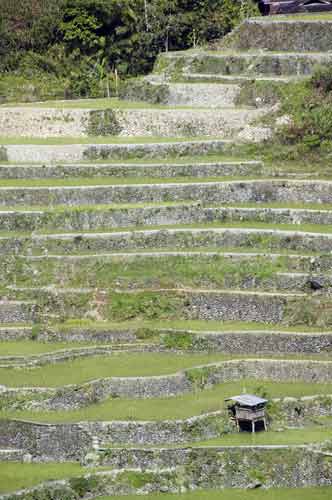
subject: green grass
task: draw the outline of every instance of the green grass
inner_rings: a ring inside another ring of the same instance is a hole
[[[289,396],[298,397],[320,394],[332,394],[332,384],[301,383],[297,382],[283,383],[274,383],[265,381],[249,380],[218,385],[209,390],[199,391],[194,394],[187,394],[180,397],[161,399],[137,400],[109,399],[103,403],[78,410],[67,412],[62,412],[4,411],[0,412],[0,418],[16,418],[44,422],[68,422],[124,420],[149,420],[156,421],[168,419],[184,419],[207,412],[218,411],[224,407],[224,398],[244,392],[255,393],[261,390],[262,386],[269,396],[273,398]]]
[[[6,493],[20,489],[33,487],[45,481],[59,480],[83,475],[87,473],[87,469],[83,468],[77,463],[66,462],[66,463],[29,464],[0,462],[0,493]],[[103,470],[101,467],[99,470]]]
[[[330,361],[332,357],[327,354],[313,355],[288,355],[280,354],[264,356],[252,355],[227,355],[218,353],[212,354],[188,354],[148,353],[126,354],[115,353],[110,356],[97,356],[77,359],[50,364],[35,368],[22,368],[18,369],[8,368],[0,368],[0,379],[2,384],[12,387],[41,387],[59,387],[71,384],[79,384],[93,380],[111,377],[134,377],[155,376],[172,374],[185,369],[225,361],[232,359],[269,358],[295,360],[311,360]]]
[[[49,137],[45,138],[25,137],[20,136],[12,137],[0,136],[0,145],[62,145],[85,144],[137,144],[141,145],[144,144],[163,143],[186,142],[209,141],[214,140],[218,140],[225,142],[222,138],[218,137],[208,136],[182,137],[160,137],[156,136],[130,137],[106,136],[72,137]]]
[[[113,211],[122,210],[133,210],[143,208],[155,208],[193,206],[197,206],[197,202],[190,200],[182,200],[184,201],[144,202],[130,203],[86,205],[71,206],[61,205],[54,206],[36,205],[31,206],[27,205],[0,206],[0,213],[9,210],[20,212],[27,211],[40,211],[51,215],[64,213],[68,214],[87,211],[88,212]],[[221,208],[225,207],[246,209],[247,208],[255,208],[264,209],[268,208],[275,209],[292,209],[326,211],[332,211],[332,204],[314,203],[286,203],[282,202],[262,203],[258,204],[257,202],[253,203],[210,203],[201,203],[199,207],[208,208]],[[161,183],[186,182],[188,178],[179,178],[179,182],[169,178],[167,182],[164,178],[157,181]],[[200,182],[205,182],[203,177]],[[136,180],[142,180],[141,177]],[[196,177],[196,182],[199,182]]]
[[[295,232],[307,232],[328,234],[332,233],[332,225],[314,224],[279,224],[267,223],[256,221],[234,222],[224,223],[217,221],[216,222],[184,224],[174,224],[139,226],[141,225],[134,226],[110,228],[97,230],[70,231],[68,230],[46,230],[34,231],[34,234],[45,235],[70,234],[74,236],[83,234],[101,234],[106,233],[129,232],[134,231],[141,232],[154,230],[164,231],[168,229],[172,230],[195,229],[207,230],[212,229],[252,229],[258,231],[262,230],[275,231],[277,230]],[[32,232],[4,231],[0,231],[0,237],[12,238],[21,237],[28,237]],[[265,248],[269,248],[269,241],[256,242],[261,249],[263,244]],[[263,235],[263,237],[269,238],[271,235]],[[252,246],[251,251],[256,249]],[[173,247],[165,247],[172,249]]]
[[[261,21],[267,21],[265,22],[274,21],[296,20],[305,21],[332,21],[332,12],[322,12],[320,13],[312,13],[284,14],[280,15],[268,16],[264,17],[264,16],[257,18]]]
[[[130,260],[121,258],[114,258],[110,261],[105,261],[104,257],[97,257],[93,262],[86,262],[82,267],[82,262],[43,260],[34,263],[29,267],[25,259],[18,261],[15,280],[17,285],[45,286],[51,283],[63,287],[96,287],[105,289],[114,288],[151,288],[202,287],[224,288],[229,286],[241,288],[243,281],[252,276],[262,280],[261,289],[268,280],[276,281],[276,273],[293,269],[285,256],[272,261],[261,256],[244,258],[240,263],[220,255],[211,257],[186,257],[182,256],[162,257],[158,258],[158,266],[151,266],[151,257]],[[3,281],[11,284],[13,277],[12,272]],[[38,274],[38,278],[32,274],[32,270]],[[270,281],[266,287],[271,289]]]
[[[97,98],[93,99],[60,100],[51,100],[40,102],[32,102],[26,103],[14,102],[2,104],[0,107],[17,107],[40,108],[69,109],[83,109],[100,110],[111,109],[118,110],[145,109],[168,110],[174,110],[178,109],[187,110],[202,110],[211,111],[211,108],[207,106],[194,107],[189,105],[171,105],[153,104],[142,101],[135,101],[113,98]],[[220,109],[227,109],[226,106],[221,106]]]
[[[324,488],[274,489],[264,490],[260,489],[250,490],[241,490],[231,489],[219,491],[214,490],[204,491],[196,491],[184,494],[155,494],[144,496],[144,500],[232,500],[331,500],[332,488],[326,487]],[[113,497],[101,497],[97,500],[138,500],[138,496]]]
[[[332,225],[314,224],[281,224],[266,223],[258,221],[232,222],[224,223],[217,221],[216,222],[184,224],[167,225],[132,226],[120,228],[108,228],[106,232],[119,232],[160,230],[164,230],[168,229],[172,230],[193,229],[244,229],[268,230],[273,231],[277,230],[297,232],[304,232],[323,233],[328,234],[332,233]],[[94,231],[90,230],[90,231],[85,230],[83,231],[61,231],[61,233],[78,234],[86,233],[87,234],[93,234],[104,233],[106,230]],[[40,231],[39,234],[57,234],[59,231]],[[0,235],[5,234],[14,234],[10,232],[2,233],[1,231]]]
[[[194,446],[222,446],[273,445],[297,445],[317,443],[329,440],[332,440],[332,428],[326,428],[322,426],[308,426],[298,429],[289,429],[278,431],[258,432],[254,434],[243,432],[235,434],[228,434],[216,439],[195,443]]]
[[[0,187],[65,187],[69,187],[114,185],[120,185],[151,184],[170,184],[181,183],[185,184],[190,183],[203,183],[232,182],[236,181],[243,182],[243,177],[239,176],[229,177],[230,176],[210,177],[203,178],[186,176],[169,178],[161,177],[108,177],[96,177],[90,178],[86,177],[60,178],[56,178],[52,179],[48,178],[42,179],[0,179]],[[246,181],[254,181],[257,177],[254,176],[246,178]]]
[[[58,343],[56,342],[51,344],[49,343],[40,342],[31,340],[32,341],[12,341],[6,342],[0,341],[0,356],[26,356],[42,354],[51,352],[55,352],[60,350],[73,348],[77,348],[85,346],[91,346],[95,344],[85,342],[81,343]]]
[[[299,331],[304,332],[315,332],[319,333],[323,331],[321,327],[318,329],[313,327],[301,326],[286,327],[283,325],[271,325],[263,323],[232,321],[196,320],[164,320],[160,321],[156,320],[150,321],[127,321],[119,323],[113,322],[93,321],[82,319],[70,319],[65,322],[58,325],[54,325],[55,329],[59,329],[64,332],[84,328],[92,331],[119,330],[130,330],[135,331],[138,329],[174,329],[196,331],[226,331],[230,332],[235,331],[270,331],[293,332]]]
[[[17,106],[22,107],[67,109],[91,109],[95,110],[114,109],[168,109],[171,107],[164,105],[154,105],[146,102],[138,101],[129,101],[113,98],[97,98],[95,99],[60,100],[50,100],[41,102],[21,103],[6,103],[0,106],[1,107],[15,107]],[[188,107],[183,106],[190,109],[189,105]]]
[[[332,440],[332,427],[320,425],[314,425],[310,424],[299,428],[284,428],[278,431],[268,429],[268,432],[258,431],[254,435],[250,432],[231,433],[222,435],[221,437],[199,442],[186,443],[182,445],[162,445],[162,447],[171,448],[176,448],[180,446],[191,447],[197,447],[214,446],[218,447],[229,446],[255,446],[294,445],[306,445],[316,443],[320,443]],[[155,445],[148,446],[138,445],[137,448],[156,448]],[[124,447],[110,444],[109,448],[122,448]],[[136,445],[129,445],[124,448],[136,448]]]

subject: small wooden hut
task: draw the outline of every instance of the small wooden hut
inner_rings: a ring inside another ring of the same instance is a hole
[[[296,13],[315,12],[323,12],[332,11],[332,0],[257,0],[260,10],[263,15],[288,14]]]
[[[228,406],[233,419],[235,420],[238,431],[240,432],[241,426],[241,422],[251,423],[252,434],[256,432],[256,422],[262,422],[264,426],[265,431],[267,430],[266,415],[266,405],[269,401],[254,395],[246,394],[241,395],[232,397],[225,400],[227,402],[232,402]]]

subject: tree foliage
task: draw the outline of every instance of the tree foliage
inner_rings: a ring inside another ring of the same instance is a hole
[[[243,17],[253,12],[252,0],[14,0],[0,0],[2,16],[0,22],[0,71],[14,71],[28,76],[42,70],[77,83],[77,94],[94,94],[93,81],[102,74],[116,70],[121,76],[142,74],[150,71],[158,53],[164,50],[179,50],[189,48],[223,36],[235,26]]]

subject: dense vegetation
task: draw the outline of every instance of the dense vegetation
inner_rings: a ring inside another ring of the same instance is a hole
[[[11,74],[10,86],[15,97],[15,89],[23,85],[30,96],[32,86],[38,81],[35,97],[80,96],[103,96],[111,93],[115,71],[122,77],[149,72],[159,51],[185,49],[225,35],[244,17],[257,11],[250,0],[48,0],[0,0],[1,11],[0,30],[0,96],[9,93],[5,75]],[[27,81],[30,81],[30,88],[26,89]],[[23,88],[21,98],[25,97]]]

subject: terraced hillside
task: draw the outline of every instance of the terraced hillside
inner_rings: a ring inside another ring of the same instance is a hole
[[[243,141],[259,141],[271,135],[270,127],[259,121],[271,112],[271,104],[252,91],[258,81],[275,87],[309,75],[316,64],[331,61],[331,21],[316,19],[309,21],[248,20],[216,48],[161,55],[154,74],[131,91],[134,102],[114,100],[43,103],[0,108],[0,269],[1,273],[0,330],[0,499],[58,500],[102,498],[147,494],[148,498],[227,499],[330,498],[332,482],[332,229],[332,183],[329,171],[264,163],[258,158],[241,157],[235,146]],[[268,432],[237,433],[224,399],[244,391],[269,397]],[[255,39],[262,29],[267,50],[257,50]],[[145,103],[146,91],[158,104]]]

